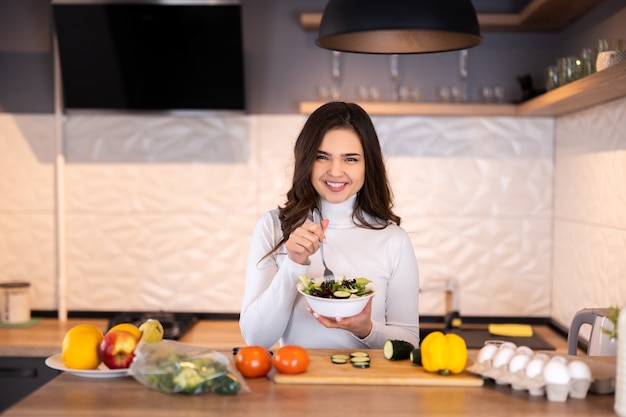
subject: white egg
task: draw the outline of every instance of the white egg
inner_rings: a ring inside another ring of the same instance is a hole
[[[555,360],[551,359],[545,365],[542,373],[546,384],[552,384],[559,385],[568,384],[571,379],[567,364],[559,360]]]
[[[516,354],[524,354],[530,357],[534,356],[533,355],[533,353],[532,349],[527,346],[518,346],[516,350]]]
[[[591,370],[587,364],[579,360],[572,360],[568,365],[568,369],[570,373],[572,379],[582,379],[591,380]]]
[[[516,353],[509,362],[508,366],[509,372],[514,373],[524,370],[531,358],[530,356],[524,353]]]
[[[481,348],[477,356],[477,362],[482,364],[491,361],[498,348],[496,345],[492,344],[487,344]]]
[[[509,362],[514,355],[515,354],[515,350],[509,347],[502,348],[501,346],[495,354],[492,360],[492,367],[497,368],[508,365]]]
[[[543,369],[547,361],[547,356],[545,355],[539,356],[541,355],[536,355],[531,359],[526,366],[525,371],[526,377],[530,378],[534,378],[542,374]]]
[[[567,359],[563,356],[562,356],[556,355],[558,356],[554,356],[549,359],[549,362],[559,362],[557,363],[567,364]]]
[[[499,349],[503,349],[508,348],[515,350],[517,347],[517,345],[512,342],[505,341],[507,342],[503,342],[499,345]]]

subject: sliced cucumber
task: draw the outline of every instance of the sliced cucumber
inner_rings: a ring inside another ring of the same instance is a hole
[[[349,359],[351,363],[368,363],[371,361],[370,357],[353,357]]]
[[[369,361],[367,362],[353,362],[352,365],[353,367],[361,369],[369,368],[370,367],[370,363]]]
[[[413,350],[410,355],[410,360],[413,364],[417,365],[422,366],[422,362],[421,351],[419,348],[417,348]]]
[[[402,360],[409,359],[411,352],[415,349],[414,345],[409,342],[401,340],[393,340],[389,339],[385,341],[383,348],[383,355],[386,359],[391,360]]]
[[[331,356],[331,362],[335,364],[345,364],[348,362],[349,358],[349,356],[344,354],[334,354],[332,355]]]
[[[333,296],[336,298],[341,299],[349,298],[352,294],[350,292],[341,290],[338,290],[333,292]]]
[[[369,355],[367,352],[359,351],[354,351],[356,352],[351,352],[350,355],[351,358],[356,357],[369,357]]]

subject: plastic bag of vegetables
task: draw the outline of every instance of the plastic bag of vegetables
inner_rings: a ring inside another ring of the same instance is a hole
[[[227,357],[216,351],[205,348],[168,340],[156,343],[140,343],[135,350],[135,357],[129,369],[130,375],[147,387],[166,393],[180,393],[189,394],[212,393],[223,395],[232,395],[249,391],[244,379]]]

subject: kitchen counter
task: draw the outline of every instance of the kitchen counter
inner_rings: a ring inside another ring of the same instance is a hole
[[[341,414],[347,416],[382,415],[392,414],[400,416],[416,415],[467,416],[501,415],[514,416],[613,416],[614,395],[589,394],[585,400],[568,399],[565,403],[550,402],[544,397],[535,398],[506,386],[500,386],[488,381],[481,387],[378,386],[358,385],[299,385],[277,384],[264,377],[245,380],[251,391],[236,396],[164,394],[147,388],[130,377],[107,379],[82,378],[68,373],[64,373],[5,411],[1,416],[62,416],[66,417],[79,416],[169,416],[174,413],[187,416],[227,415],[232,416],[326,416],[330,414]],[[89,320],[71,320],[64,324],[48,319],[29,329],[0,329],[0,356],[7,356],[9,352],[58,353],[65,330],[75,324],[90,322],[104,329],[107,321]],[[200,321],[182,338],[182,342],[209,347],[230,354],[232,347],[243,345],[236,321]],[[537,326],[536,331],[556,346],[558,352],[566,353],[566,342],[546,326]]]
[[[45,318],[38,323],[31,327],[25,328],[16,327],[0,328],[0,357],[18,356],[23,357],[47,357],[60,352],[63,338],[66,332],[72,327],[78,324],[92,324],[98,327],[103,331],[107,330],[108,319],[69,319],[65,322],[61,322],[55,319]],[[181,342],[210,347],[216,349],[231,349],[235,346],[240,346],[244,344],[236,322],[225,320],[213,320],[209,321],[200,321],[195,324],[192,330],[183,336]]]

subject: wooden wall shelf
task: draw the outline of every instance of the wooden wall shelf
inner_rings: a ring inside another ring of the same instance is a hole
[[[581,110],[612,100],[626,96],[626,62],[622,62],[604,70],[550,91],[520,104],[451,103],[429,102],[364,102],[358,103],[371,115],[414,115],[437,116],[558,116]],[[301,114],[309,114],[324,103],[315,101],[300,102],[299,110]]]
[[[413,115],[436,116],[515,116],[517,106],[513,104],[454,103],[426,102],[388,102],[367,101],[358,103],[369,115]],[[319,101],[309,101],[307,102],[301,102],[299,110],[301,114],[309,114],[325,102]]]
[[[477,13],[479,23],[481,31],[499,31],[520,32],[543,31],[558,31],[566,27],[601,3],[604,0],[580,0],[574,1],[552,0],[531,0],[519,13]],[[302,13],[299,18],[302,29],[309,31],[314,31],[318,30],[322,15],[321,11],[320,12]]]

